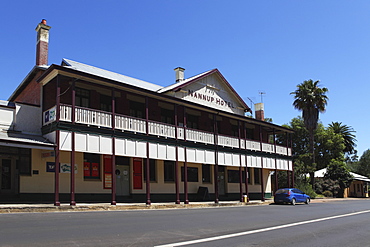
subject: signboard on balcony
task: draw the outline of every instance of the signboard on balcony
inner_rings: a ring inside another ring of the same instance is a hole
[[[44,125],[48,124],[55,121],[56,119],[56,107],[54,107],[44,112]]]

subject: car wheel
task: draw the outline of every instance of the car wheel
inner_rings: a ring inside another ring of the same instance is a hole
[[[310,204],[310,198],[306,198],[305,204]]]
[[[294,207],[296,203],[296,199],[294,197],[291,202],[291,203]]]

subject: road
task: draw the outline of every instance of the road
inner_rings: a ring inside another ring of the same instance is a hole
[[[49,213],[17,213],[0,215],[0,246],[159,246],[169,244],[168,246],[183,246],[188,241],[195,241],[186,246],[294,246],[298,244],[302,246],[370,246],[370,200],[350,200],[320,203],[289,205],[273,205],[229,207],[198,209],[146,210],[128,211]]]

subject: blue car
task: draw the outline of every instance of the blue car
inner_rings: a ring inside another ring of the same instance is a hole
[[[289,203],[293,205],[300,202],[307,204],[311,203],[310,202],[310,196],[309,196],[300,190],[295,188],[281,188],[283,189],[279,189],[275,192],[274,201],[277,204],[285,203]]]

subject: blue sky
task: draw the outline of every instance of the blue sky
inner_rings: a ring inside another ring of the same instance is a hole
[[[347,1],[337,0],[286,1],[214,0],[181,0],[113,1],[25,1],[14,0],[2,4],[0,19],[1,38],[0,43],[0,99],[6,100],[35,64],[36,26],[44,17],[50,26],[49,63],[60,64],[63,57],[106,69],[164,86],[172,84],[175,79],[174,68],[180,66],[186,69],[184,77],[189,77],[217,67],[249,106],[249,98],[256,103],[262,101],[259,92],[264,92],[265,116],[273,119],[275,124],[284,124],[301,114],[292,107],[293,97],[289,93],[294,91],[297,85],[307,79],[320,80],[321,85],[329,89],[327,111],[319,117],[325,126],[332,122],[340,122],[353,127],[356,132],[359,156],[370,147],[370,140],[368,132],[370,117],[368,110],[370,103],[369,91],[370,69],[370,0]]]

